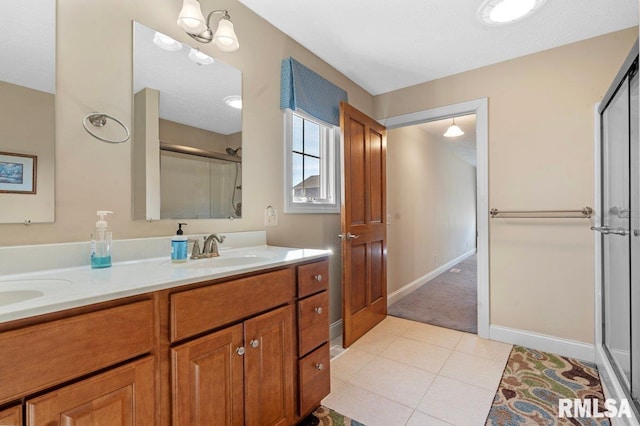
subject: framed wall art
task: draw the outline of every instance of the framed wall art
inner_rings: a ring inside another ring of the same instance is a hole
[[[0,152],[0,193],[27,194],[36,194],[37,156],[17,153]]]

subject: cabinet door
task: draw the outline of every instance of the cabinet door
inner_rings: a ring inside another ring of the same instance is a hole
[[[111,426],[130,425],[156,425],[154,405],[154,364],[151,357],[107,372],[49,393],[37,398],[27,401],[27,426],[48,425],[107,425]]]
[[[18,405],[4,410],[0,410],[0,426],[22,426],[22,411],[21,406]]]
[[[293,424],[294,411],[294,394],[293,371],[294,366],[292,333],[294,311],[292,306],[287,306],[254,318],[245,322],[245,343],[246,347],[245,360],[245,413],[246,425],[288,425]]]
[[[173,425],[220,425],[230,426],[243,424],[243,363],[242,348],[243,340],[242,325],[237,325],[184,344],[172,349],[173,393]]]

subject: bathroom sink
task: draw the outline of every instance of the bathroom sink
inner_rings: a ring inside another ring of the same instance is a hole
[[[270,258],[256,255],[238,255],[234,256],[224,256],[201,259],[190,260],[186,263],[178,264],[180,267],[193,268],[205,268],[228,267],[250,265],[270,261]]]
[[[0,290],[0,306],[4,306],[25,301],[43,296],[44,296],[44,292],[36,290]]]
[[[70,281],[58,279],[24,279],[20,280],[14,280],[0,281],[0,306],[4,306],[25,301],[44,296],[48,291],[62,288],[71,285]]]

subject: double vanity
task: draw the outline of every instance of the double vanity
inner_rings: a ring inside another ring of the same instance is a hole
[[[220,249],[221,257],[172,264],[168,256],[116,262],[110,269],[96,270],[81,266],[0,276],[0,425],[96,424],[187,425],[289,425],[297,423],[319,405],[330,389],[328,295],[329,251],[274,247],[254,242],[240,248],[241,239],[229,234],[233,248]]]

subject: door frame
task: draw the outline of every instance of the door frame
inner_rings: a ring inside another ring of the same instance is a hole
[[[488,191],[488,98],[485,97],[469,101],[378,120],[382,124],[389,130],[447,118],[459,115],[476,114],[476,213],[478,237],[477,242],[477,313],[478,336],[486,339],[490,339],[490,299],[489,276],[489,214]]]

